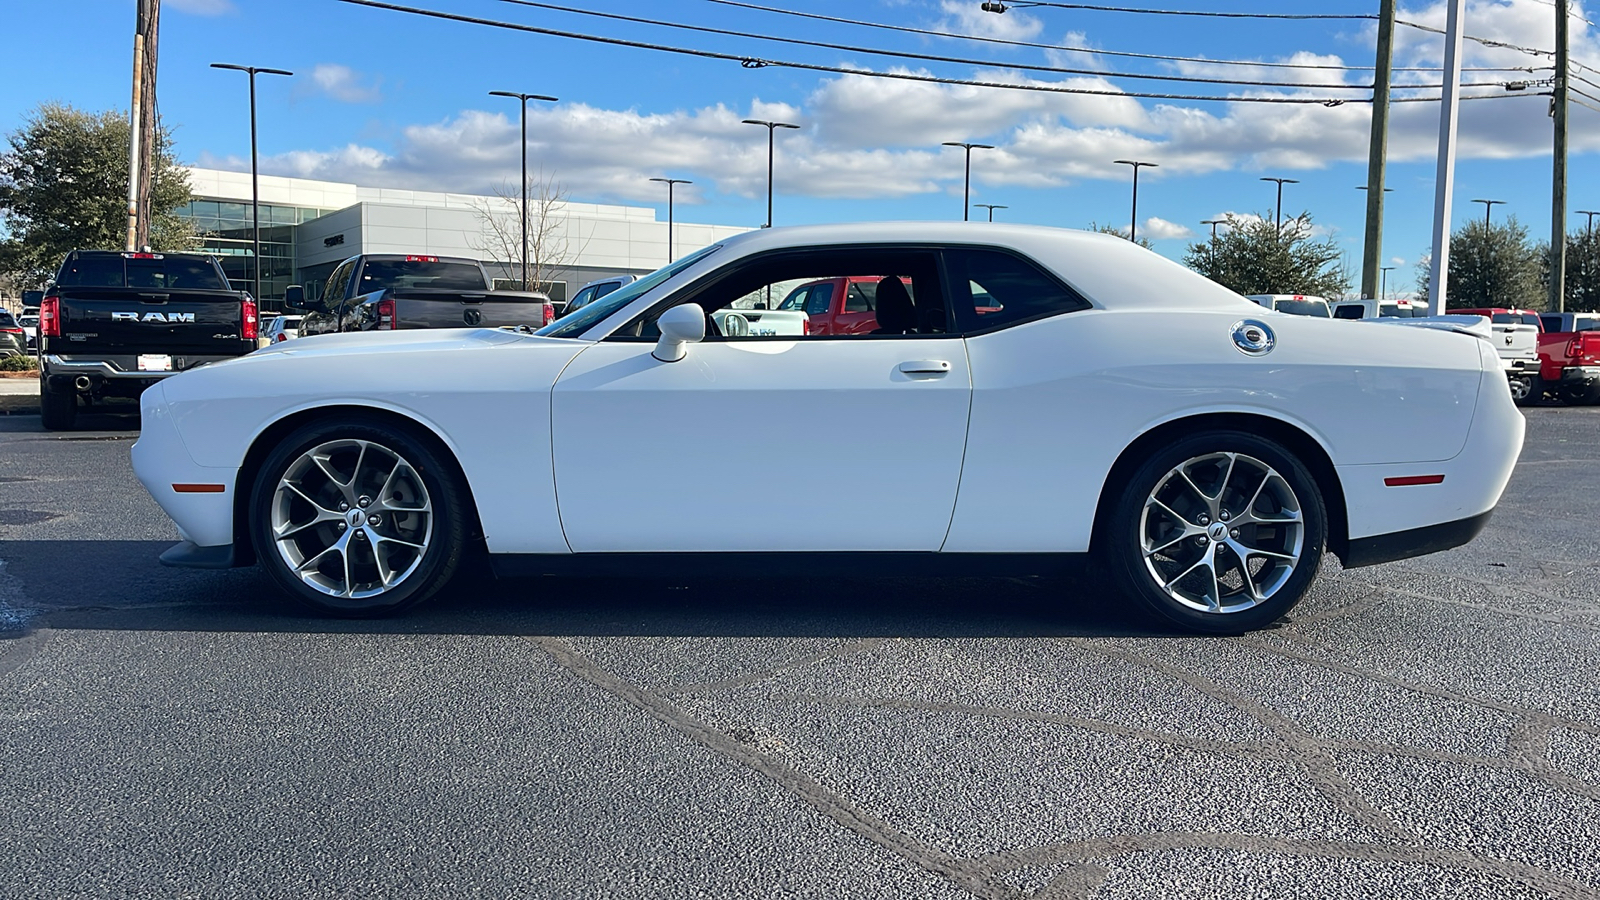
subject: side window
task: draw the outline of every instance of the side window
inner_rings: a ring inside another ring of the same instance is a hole
[[[849,282],[845,298],[844,313],[870,312],[876,310],[874,301],[876,290],[876,285],[869,282]]]
[[[595,291],[593,299],[599,299],[615,291],[622,286],[619,282],[609,282],[595,287]]]
[[[348,261],[336,268],[329,278],[323,297],[324,302],[331,306],[336,306],[342,303],[349,280],[354,267],[354,261]]]
[[[809,315],[826,316],[831,310],[834,287],[832,281],[814,286],[811,290],[805,306],[805,312]]]
[[[984,249],[954,249],[945,252],[946,270],[953,289],[951,300],[955,310],[958,330],[964,332],[985,331],[1046,317],[1088,309],[1091,305],[1075,292],[1045,273],[1032,263],[1006,252]]]
[[[581,289],[578,293],[568,305],[569,309],[574,311],[583,307],[595,299],[596,288],[592,287]]]
[[[1541,316],[1542,327],[1545,332],[1560,332],[1562,329],[1562,319],[1558,316]]]
[[[618,331],[614,340],[654,339],[660,334],[653,319],[670,306],[691,302],[701,305],[708,313],[707,340],[848,340],[953,334],[939,279],[937,252],[931,249],[821,247],[802,250],[787,250],[745,260],[673,295],[645,316]],[[840,282],[868,284],[875,308],[840,328],[819,327],[817,318],[829,312]]]
[[[1354,320],[1363,318],[1363,307],[1359,305],[1342,305],[1335,308],[1333,312],[1333,318]]]

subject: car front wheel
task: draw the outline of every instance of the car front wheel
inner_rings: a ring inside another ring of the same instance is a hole
[[[1317,573],[1327,540],[1326,512],[1319,488],[1307,469],[1287,448],[1244,432],[1216,431],[1192,435],[1156,452],[1138,466],[1124,488],[1110,521],[1105,549],[1111,571],[1125,592],[1164,620],[1191,632],[1238,633],[1262,627],[1280,618],[1302,598]]]
[[[386,422],[365,419],[308,424],[288,437],[265,460],[255,482],[249,514],[251,535],[258,558],[276,582],[300,602],[322,613],[352,617],[371,617],[399,612],[432,596],[450,580],[460,562],[466,541],[466,490],[453,466],[415,436]]]

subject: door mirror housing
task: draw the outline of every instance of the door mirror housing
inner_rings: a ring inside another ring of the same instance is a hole
[[[285,288],[284,299],[284,305],[292,309],[303,310],[307,309],[304,294],[304,288],[300,285],[290,285]]]
[[[700,342],[704,339],[706,314],[701,306],[690,303],[670,308],[658,317],[657,324],[661,334],[652,355],[662,362],[674,362],[682,360],[687,354],[687,344]]]

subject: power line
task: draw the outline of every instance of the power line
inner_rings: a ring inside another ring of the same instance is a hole
[[[849,53],[890,58],[1062,74],[1186,83],[1230,85],[1252,87],[1347,90],[1370,90],[1372,86],[1323,83],[1288,83],[1145,73],[1132,73],[960,58],[935,54],[887,50],[681,23],[613,13],[606,13],[532,0],[499,0],[508,4],[605,19],[711,34],[818,48]]]
[[[774,67],[927,83],[1063,94],[1139,99],[1158,99],[1201,102],[1253,103],[1338,106],[1347,103],[1371,103],[1370,98],[1328,98],[1273,96],[1218,96],[1103,90],[1032,83],[998,82],[960,79],[904,72],[887,72],[763,58],[586,34],[407,6],[374,0],[337,0],[346,3],[425,17],[609,45],[736,62],[749,69]],[[1469,96],[1462,100],[1507,98],[1533,95],[1524,93]],[[1395,98],[1392,102],[1416,102],[1435,101],[1436,97]]]
[[[1336,71],[1373,71],[1373,66],[1273,62],[1246,60],[1226,60],[1109,50],[965,34],[833,16],[769,6],[737,0],[704,0],[710,3],[799,18],[912,34],[1018,47],[1116,57],[1197,64]],[[1534,72],[1551,67],[1468,67],[1461,70],[1467,72]],[[1440,72],[1442,67],[1392,67],[1391,71]]]
[[[674,22],[615,13],[601,12],[534,0],[499,0],[508,4],[598,18],[710,34],[817,48],[870,56],[899,59],[1046,73],[1168,82],[1274,88],[1333,90],[1372,90],[1371,84],[1282,82],[1145,73],[1117,72],[965,58],[934,54],[888,50]],[[1428,89],[1442,88],[1442,84],[1405,84],[1395,88]],[[1478,82],[1461,85],[1466,88],[1505,86],[1501,82],[1486,83]]]
[[[1008,5],[1003,3],[993,4],[999,8],[989,11],[1002,12],[1010,8],[1022,9],[1026,8],[1045,7],[1074,10],[1172,16],[1289,20],[1377,20],[1377,16],[1369,14],[1304,14],[1256,13],[1179,10],[1107,6],[1091,4],[1051,2],[1044,0],[1024,0]]]

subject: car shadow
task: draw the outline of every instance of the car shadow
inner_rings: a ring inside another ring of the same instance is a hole
[[[1135,613],[1119,593],[1089,576],[1066,578],[923,577],[791,578],[495,578],[475,567],[426,604],[391,618],[368,620],[326,618],[302,613],[258,567],[220,571],[171,569],[156,561],[167,541],[10,541],[3,552],[11,588],[0,585],[0,596],[21,594],[11,601],[32,628],[225,632],[726,637],[983,637],[1162,636],[1171,632]]]

